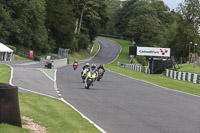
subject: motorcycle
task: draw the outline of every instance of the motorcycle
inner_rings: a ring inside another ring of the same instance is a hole
[[[104,72],[105,71],[101,68],[97,70],[99,71],[98,72],[97,81],[101,81],[99,80],[102,79]]]
[[[88,89],[89,89],[89,88],[92,84],[92,87],[94,82],[96,78],[96,76],[97,76],[95,72],[88,72],[85,80],[85,88]]]
[[[81,76],[84,84],[88,71],[90,70],[87,68],[86,68],[81,72]]]
[[[73,65],[73,69],[76,70],[78,66],[78,63],[74,63]]]

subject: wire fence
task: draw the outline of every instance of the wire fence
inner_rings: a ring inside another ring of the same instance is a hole
[[[183,64],[188,64],[192,63],[193,65],[193,67],[200,67],[200,57],[199,56],[197,57],[190,57],[190,61],[188,58],[182,58],[184,57],[178,58],[175,59],[176,63],[180,65]]]

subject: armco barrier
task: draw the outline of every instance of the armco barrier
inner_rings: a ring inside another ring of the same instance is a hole
[[[141,65],[137,64],[124,64],[124,67],[128,69],[130,69],[136,71],[141,72]]]
[[[118,62],[118,67],[122,67],[133,70],[139,72],[143,72],[149,74],[150,74],[150,69],[148,68],[143,67],[143,69],[141,65],[142,64],[131,64]]]
[[[174,79],[182,80],[195,83],[200,84],[200,75],[198,74],[191,73],[185,72],[179,72],[167,69],[166,70],[166,76]]]
[[[49,62],[51,62],[52,63],[52,66],[53,68],[60,68],[60,67],[63,67],[66,66],[68,64],[68,61],[67,58],[63,58],[63,59],[50,60]],[[47,62],[46,60],[45,62]],[[46,63],[45,64],[46,64]]]

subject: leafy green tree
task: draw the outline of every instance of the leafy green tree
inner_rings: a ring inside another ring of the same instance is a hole
[[[168,28],[168,26],[170,26],[175,21],[174,19],[173,12],[170,12],[170,8],[168,6],[167,7],[163,1],[155,0],[148,5],[153,8],[154,10],[155,8],[157,18],[161,21],[161,24],[163,28],[163,30],[167,30],[164,28]]]
[[[48,49],[47,40],[47,31],[44,25],[45,20],[46,18],[45,5],[45,1],[43,0],[24,0],[12,1],[8,0],[10,1],[1,1],[3,6],[7,12],[7,16],[11,16],[10,17],[8,21],[6,26],[6,24],[3,26],[7,27],[9,23],[9,28],[7,28],[8,37],[7,42],[10,44],[22,47],[25,47],[30,50],[30,49],[35,50],[41,52],[41,51],[45,51]],[[6,16],[4,19],[6,20]]]
[[[190,45],[191,53],[194,46],[194,42],[195,43],[199,44],[200,42],[199,30],[200,18],[200,4],[198,0],[185,0],[185,2],[179,5],[178,9],[176,25],[174,29],[176,29],[173,31],[178,31],[170,36],[172,36],[173,40],[170,41],[174,43],[173,46],[171,43],[171,45],[174,51],[175,49],[174,55],[177,57],[187,57],[189,54],[189,45]],[[197,48],[196,52],[199,52],[198,46],[197,44],[196,50]],[[188,43],[193,42],[193,44],[191,45]],[[175,36],[177,37],[174,37]]]
[[[44,51],[49,50],[48,41],[48,34],[45,25],[46,15],[46,11],[45,4],[46,6],[45,0],[32,0],[28,2],[27,10],[26,8],[25,12],[27,17],[28,24],[27,25],[28,30],[30,27],[30,38],[32,39],[25,41],[27,42],[31,41],[31,45],[30,45],[32,49],[39,51],[41,51],[46,52]],[[26,34],[25,32],[24,34]]]
[[[67,48],[71,50],[72,51],[76,50],[75,49],[72,42],[73,42],[74,36],[74,21],[72,9],[69,4],[67,0],[56,0],[58,1],[52,0],[46,0],[47,4],[47,13],[46,26],[49,31],[49,38],[51,38],[54,40],[55,40],[56,45],[50,47],[58,49],[59,48]],[[54,44],[53,42],[52,44]]]
[[[163,33],[161,29],[161,26],[158,19],[156,18],[151,17],[146,15],[141,15],[135,18],[131,19],[128,25],[127,29],[125,33],[127,37],[132,39],[133,40],[138,44],[136,45],[145,46],[162,46],[164,41],[164,38]]]
[[[10,15],[4,8],[2,4],[0,4],[0,32],[1,30],[0,35],[0,42],[3,43],[8,43],[9,39],[9,33],[10,35],[9,28],[10,26],[11,28],[11,20]]]
[[[84,37],[82,36],[86,37],[85,41],[83,42],[88,42],[87,40],[89,39],[91,44],[97,35],[100,28],[102,28],[106,23],[108,19],[106,12],[106,9],[107,7],[104,0],[98,1],[100,0],[70,0],[70,2],[73,8],[74,14],[75,19],[76,19],[74,32],[77,37],[79,40],[79,49],[80,48],[87,48],[88,44],[81,42],[80,38]],[[82,46],[80,46],[80,45],[84,45]]]
[[[107,9],[106,10],[107,15],[109,19],[109,20],[106,24],[106,26],[101,29],[100,28],[100,33],[104,34],[113,35],[118,35],[118,34],[115,28],[115,18],[119,16],[117,16],[116,17],[115,12],[122,7],[120,7],[121,2],[118,0],[106,0]]]
[[[128,24],[131,18],[133,13],[134,5],[137,1],[138,0],[132,0],[125,2],[123,5],[123,7],[116,11],[116,15],[117,17],[115,19],[115,26],[118,33],[123,33],[125,31]]]

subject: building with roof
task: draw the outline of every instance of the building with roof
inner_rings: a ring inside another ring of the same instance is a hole
[[[1,43],[0,44],[0,61],[9,61],[13,60],[13,50],[9,48],[5,45]]]

